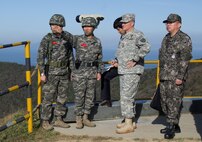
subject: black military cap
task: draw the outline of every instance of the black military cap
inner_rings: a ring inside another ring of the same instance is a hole
[[[122,19],[122,17],[120,17],[116,19],[113,24],[114,29],[121,28],[122,28],[122,23],[120,22]]]

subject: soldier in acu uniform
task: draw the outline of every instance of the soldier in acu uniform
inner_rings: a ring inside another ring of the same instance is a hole
[[[166,24],[166,28],[168,32],[168,33],[164,38],[159,52],[160,70],[160,85],[161,103],[163,111],[165,114],[167,118],[168,125],[165,129],[161,129],[161,131],[159,132],[166,134],[163,136],[167,139],[172,139],[175,135],[175,133],[180,133],[181,131],[179,125],[179,121],[182,104],[183,93],[185,81],[187,76],[188,65],[189,61],[192,57],[191,53],[192,49],[192,43],[190,37],[186,34],[184,33],[180,30],[181,26],[181,18],[179,15],[175,14],[171,14],[166,18],[168,19],[162,22]]]
[[[67,98],[67,94],[69,83],[70,67],[73,67],[73,55],[72,50],[73,36],[69,33],[62,30],[65,25],[65,20],[63,16],[59,14],[54,14],[51,18],[49,23],[52,33],[48,33],[47,35],[43,37],[38,50],[38,56],[37,60],[38,64],[41,74],[41,80],[44,84],[42,89],[43,93],[43,100],[41,106],[41,111],[42,127],[46,130],[51,130],[55,126],[66,128],[71,127],[62,121],[62,117],[66,114],[66,109],[64,106]],[[54,110],[54,115],[56,118],[56,120],[53,125],[54,126],[50,125],[50,121],[52,109],[52,103],[56,101],[56,106]]]
[[[117,125],[117,128],[116,133],[120,134],[133,132],[135,128],[132,121],[135,116],[135,104],[134,99],[137,92],[141,74],[143,74],[144,68],[144,57],[149,53],[150,49],[150,45],[146,39],[143,33],[139,31],[134,28],[135,20],[135,15],[133,14],[126,14],[122,16],[122,28],[127,32],[121,38],[119,44],[119,46],[116,53],[118,64],[118,72],[120,79],[120,95],[121,113],[125,120],[125,122]]]
[[[73,85],[75,96],[75,104],[76,124],[76,128],[81,129],[82,129],[84,125],[90,127],[95,127],[96,125],[90,121],[88,117],[91,112],[91,108],[93,107],[94,103],[93,103],[95,92],[96,83],[96,79],[100,80],[101,76],[102,54],[102,49],[101,42],[98,38],[94,36],[93,32],[96,27],[97,27],[98,23],[95,18],[91,17],[86,17],[81,20],[82,26],[83,32],[84,30],[84,35],[76,36],[74,36],[74,47],[76,52],[75,59],[75,68],[73,71],[72,79],[73,81]]]

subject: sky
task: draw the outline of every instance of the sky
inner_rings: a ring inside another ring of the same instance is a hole
[[[148,59],[158,59],[158,50],[160,47],[162,39],[167,32],[162,21],[165,20],[170,13],[178,13],[182,18],[182,26],[181,30],[188,34],[192,38],[193,46],[193,54],[195,59],[201,57],[202,37],[202,19],[200,15],[202,12],[202,7],[201,9],[202,1],[200,0],[195,0],[193,1],[187,0],[118,0],[59,0],[55,1],[47,0],[5,0],[1,1],[0,16],[0,45],[29,40],[31,41],[31,56],[36,57],[37,49],[42,38],[50,31],[49,22],[50,17],[54,14],[61,14],[65,17],[66,25],[65,30],[75,35],[83,34],[80,22],[78,24],[75,19],[77,15],[84,14],[98,14],[103,15],[105,19],[101,21],[98,27],[95,31],[95,35],[101,40],[103,48],[104,57],[108,57],[107,53],[111,55],[116,50],[120,36],[112,26],[115,19],[127,13],[134,13],[136,16],[135,28],[143,32],[151,45],[151,51],[148,55]],[[7,57],[0,49],[0,62],[3,56]],[[16,53],[13,54],[17,55],[19,51],[11,49]],[[11,52],[11,50],[7,49],[4,52]]]

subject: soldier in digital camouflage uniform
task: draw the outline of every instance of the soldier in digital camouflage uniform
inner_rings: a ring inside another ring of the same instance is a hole
[[[100,81],[101,75],[102,49],[101,42],[98,38],[94,36],[93,32],[94,30],[97,26],[97,22],[95,18],[91,17],[87,17],[82,19],[81,24],[82,22],[82,28],[84,32],[84,34],[79,36],[74,36],[74,47],[76,52],[75,59],[75,69],[73,70],[73,74],[72,78],[73,82],[73,86],[75,95],[75,104],[76,124],[76,128],[81,129],[82,129],[84,125],[90,127],[95,127],[96,125],[90,121],[88,117],[91,112],[91,108],[93,107],[94,103],[93,103],[95,92],[96,83],[96,79]]]
[[[120,134],[134,132],[135,127],[133,125],[133,119],[135,116],[135,103],[134,98],[137,92],[140,79],[140,77],[143,73],[144,69],[144,59],[145,55],[149,53],[150,49],[150,45],[146,39],[143,33],[139,31],[134,28],[135,20],[135,15],[133,14],[126,14],[122,16],[122,28],[127,32],[121,38],[119,44],[119,46],[117,50],[116,55],[118,62],[118,71],[120,79],[120,95],[121,113],[125,120],[125,122],[121,124],[118,124],[117,127],[116,133]]]
[[[43,95],[43,100],[41,106],[41,111],[42,127],[46,130],[52,130],[54,126],[66,128],[71,127],[62,121],[62,117],[66,114],[66,108],[64,107],[67,97],[67,93],[69,82],[70,68],[73,67],[73,57],[72,50],[73,36],[69,33],[62,30],[65,25],[65,20],[63,16],[59,14],[54,14],[51,18],[49,22],[52,33],[49,33],[43,37],[38,50],[38,56],[37,60],[38,64],[41,74],[41,80],[44,84],[42,89]],[[52,102],[56,102],[56,106],[54,110],[54,116],[56,117],[56,121],[54,123],[52,127],[49,122],[51,117],[52,107]]]
[[[167,118],[168,125],[165,129],[161,129],[160,133],[165,133],[164,137],[167,139],[172,139],[175,135],[175,133],[180,133],[181,131],[179,125],[179,121],[182,104],[183,93],[185,81],[187,76],[188,65],[189,61],[192,57],[191,53],[192,49],[192,45],[191,38],[180,30],[182,21],[180,16],[176,14],[171,14],[166,18],[168,19],[163,21],[164,24],[165,22],[168,33],[163,39],[161,47],[159,51],[160,71],[160,84],[161,102],[162,108]]]

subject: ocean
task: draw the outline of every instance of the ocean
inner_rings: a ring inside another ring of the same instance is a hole
[[[25,64],[24,51],[24,46],[17,46],[19,47],[14,47],[2,49],[0,49],[0,62],[12,62],[20,64]],[[114,59],[115,57],[116,48],[103,48],[103,61],[106,61]],[[38,63],[36,62],[38,46],[31,46],[31,52],[30,50],[31,56],[31,65],[34,66]],[[149,54],[145,57],[145,60],[157,60],[158,58],[158,49],[156,48],[151,48],[151,50]],[[202,49],[197,48],[195,48],[199,50],[193,50],[192,55],[193,55],[193,59],[198,59],[202,58]],[[145,65],[146,68],[151,68],[156,67],[156,65]]]

